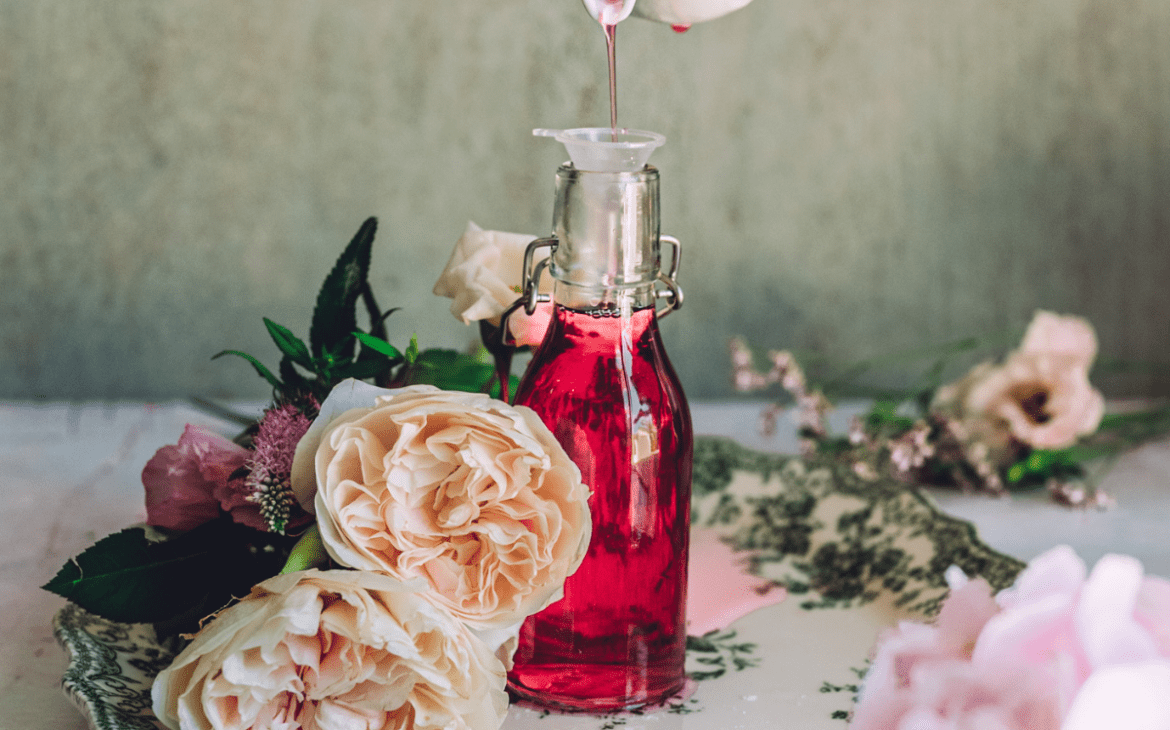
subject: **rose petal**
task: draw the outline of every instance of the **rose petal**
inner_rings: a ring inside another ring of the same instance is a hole
[[[1123,728],[1127,730],[1170,730],[1170,665],[1170,660],[1157,660],[1135,664],[1110,666],[1096,671],[1085,683],[1076,697],[1066,717],[1062,730],[1101,730],[1105,728]]]

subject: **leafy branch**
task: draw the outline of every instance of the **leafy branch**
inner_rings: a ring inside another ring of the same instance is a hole
[[[272,386],[276,400],[296,403],[307,411],[312,402],[320,403],[338,382],[348,378],[367,380],[384,387],[426,383],[445,389],[500,394],[499,384],[493,382],[495,370],[484,354],[468,354],[439,349],[419,350],[416,335],[404,350],[388,342],[385,322],[398,308],[381,311],[369,283],[370,260],[378,221],[372,217],[366,220],[339,257],[319,290],[306,344],[285,326],[267,318],[263,320],[268,333],[282,356],[277,369],[273,371],[253,355],[232,348],[218,352],[212,360],[229,354],[244,359]],[[358,325],[359,301],[364,310],[369,324],[364,332]]]

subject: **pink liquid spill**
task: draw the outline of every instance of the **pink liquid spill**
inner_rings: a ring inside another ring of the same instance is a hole
[[[593,535],[586,559],[565,584],[565,598],[524,622],[508,683],[524,699],[569,710],[609,710],[658,703],[680,691],[684,682],[686,586],[692,444],[690,417],[682,390],[663,349],[653,308],[635,311],[631,317],[596,317],[557,305],[551,331],[538,350],[518,390],[516,402],[534,408],[582,470],[583,480],[592,490]]]

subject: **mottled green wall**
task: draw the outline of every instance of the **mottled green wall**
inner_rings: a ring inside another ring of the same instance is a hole
[[[541,235],[550,227],[552,173],[563,154],[531,128],[600,125],[607,119],[603,39],[577,0],[8,0],[0,3],[0,397],[258,396],[266,389],[243,362],[209,361],[210,354],[231,346],[275,360],[261,316],[305,330],[317,286],[342,246],[368,214],[383,222],[373,264],[381,304],[404,307],[390,321],[396,338],[418,331],[425,345],[464,346],[476,333],[453,319],[430,288],[466,223]],[[619,27],[621,122],[666,133],[669,143],[653,158],[663,175],[663,228],[684,240],[686,308],[664,322],[669,349],[692,397],[728,393],[725,338],[739,332],[761,346],[812,349],[835,362],[965,335],[1022,328],[1037,306],[1086,315],[1097,325],[1105,355],[1170,361],[1170,134],[1170,4],[1160,0],[758,0],[743,10],[683,34],[634,19]],[[1124,383],[1131,390],[1170,390],[1167,379],[1139,376]]]

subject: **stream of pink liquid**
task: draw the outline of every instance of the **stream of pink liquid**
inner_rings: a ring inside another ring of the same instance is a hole
[[[610,121],[612,140],[616,142],[618,133],[617,118],[616,65],[616,24],[602,26],[605,33],[607,50],[609,91],[610,97]]]

